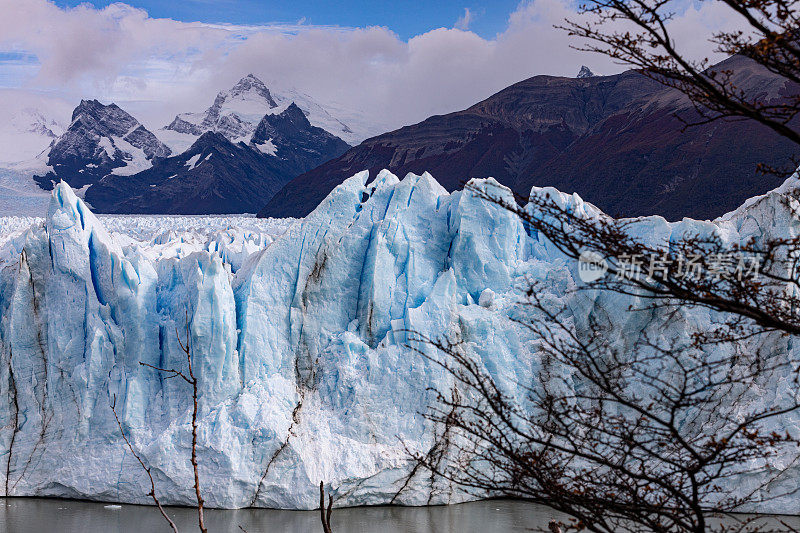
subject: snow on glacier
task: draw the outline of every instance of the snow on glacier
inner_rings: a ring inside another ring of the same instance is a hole
[[[209,506],[232,508],[253,506],[300,509],[317,507],[319,480],[332,487],[337,505],[453,503],[468,498],[454,488],[419,475],[404,487],[409,450],[426,451],[431,444],[431,426],[422,415],[435,399],[430,389],[450,390],[451,380],[445,371],[407,345],[409,329],[434,338],[444,334],[459,334],[505,391],[521,399],[525,394],[518,384],[533,381],[538,370],[535,337],[509,318],[520,312],[518,287],[527,276],[541,281],[553,299],[561,298],[576,282],[575,265],[506,211],[465,191],[449,193],[428,174],[399,178],[385,170],[369,183],[367,171],[346,180],[303,220],[261,220],[244,217],[96,217],[66,184],[55,187],[46,219],[0,219],[0,467],[5,494],[87,498],[106,501],[149,503],[147,479],[120,437],[109,403],[113,397],[128,436],[152,470],[162,503],[193,503],[189,421],[191,413],[189,385],[139,364],[186,370],[186,361],[177,339],[191,343],[200,392],[199,460],[202,492]],[[797,236],[800,222],[796,209],[778,189],[713,222],[667,222],[658,216],[638,219],[630,229],[649,242],[665,242],[687,231],[714,231],[731,243],[759,233]],[[624,311],[630,303],[617,295],[582,293],[569,302],[578,325],[601,303],[621,316],[623,343],[653,319]],[[579,198],[544,189],[583,216],[599,216],[596,209]],[[707,312],[698,312],[691,322],[701,326],[711,320]],[[490,179],[471,182],[478,187],[499,187]],[[795,351],[786,340],[780,349]]]

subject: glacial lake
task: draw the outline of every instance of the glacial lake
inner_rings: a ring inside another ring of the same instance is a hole
[[[522,532],[546,525],[557,514],[547,507],[517,501],[493,500],[448,506],[412,507],[387,506],[334,509],[331,521],[334,533],[453,533]],[[170,529],[155,507],[132,505],[113,506],[108,504],[81,501],[37,498],[8,498],[0,502],[0,531],[7,533],[76,533],[161,532],[170,533]],[[322,531],[318,511],[288,511],[261,509],[220,510],[209,509],[205,511],[206,525],[210,532],[241,533],[240,525],[250,533],[316,533]],[[167,511],[181,532],[198,531],[196,510],[190,508],[168,507]]]
[[[334,509],[331,522],[334,533],[487,533],[526,532],[547,529],[547,523],[554,518],[564,519],[562,515],[544,506],[519,501],[491,500],[448,506],[414,507],[384,506]],[[81,501],[37,498],[9,498],[0,501],[0,531],[7,533],[146,533],[172,532],[154,506],[116,505]],[[206,524],[209,532],[241,533],[240,525],[250,533],[314,533],[322,531],[318,511],[288,511],[261,509],[222,510],[208,509],[206,513]],[[167,507],[168,512],[182,532],[198,531],[196,511],[189,508]],[[772,531],[783,530],[777,518],[765,518]],[[780,517],[794,528],[800,528],[800,517]]]

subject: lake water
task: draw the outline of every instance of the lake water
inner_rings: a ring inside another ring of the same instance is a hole
[[[334,533],[452,533],[521,532],[544,526],[558,514],[546,507],[519,501],[493,500],[448,506],[420,507],[399,507],[393,506],[334,509],[331,520]],[[107,504],[68,500],[29,498],[10,498],[0,501],[0,531],[8,533],[78,533],[167,532],[171,531],[155,507],[131,505],[111,506]],[[256,509],[236,510],[206,510],[206,524],[210,533],[221,532],[241,533],[240,525],[250,533],[314,533],[322,531],[318,511],[287,511]],[[168,512],[181,532],[198,531],[196,511],[192,509],[169,507]]]
[[[418,507],[399,507],[393,506],[334,509],[331,521],[334,533],[495,533],[520,532],[546,529],[547,523],[554,518],[563,520],[564,516],[544,506],[517,501],[493,500],[448,506]],[[76,533],[161,532],[170,533],[170,529],[154,506],[116,505],[70,500],[31,498],[9,498],[0,500],[0,533]],[[311,533],[322,532],[318,511],[286,511],[261,509],[219,510],[208,509],[206,513],[206,524],[210,533],[226,532],[241,533],[240,525],[249,533]],[[196,510],[189,508],[168,507],[167,511],[182,532],[198,531]],[[800,517],[765,518],[763,522],[772,531],[786,531],[780,523],[781,519],[795,528],[800,528]]]

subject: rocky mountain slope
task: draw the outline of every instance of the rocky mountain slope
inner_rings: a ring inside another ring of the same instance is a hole
[[[294,179],[268,202],[259,216],[305,216],[337,185],[354,173],[368,168],[373,174],[384,168],[400,174],[430,170],[447,190],[457,190],[465,178],[491,176],[523,196],[534,186],[554,186],[566,192],[575,192],[611,214],[630,216],[660,214],[674,221],[683,217],[713,218],[737,206],[746,199],[776,186],[783,178],[757,173],[756,163],[785,167],[798,148],[753,122],[719,121],[686,129],[684,122],[696,119],[695,111],[683,95],[633,71],[611,76],[590,76],[582,69],[584,76],[577,78],[538,76],[522,81],[463,111],[430,118],[417,124],[371,138],[337,158]],[[717,67],[735,70],[738,85],[753,96],[762,95],[770,100],[797,89],[737,56]]]
[[[171,150],[133,117],[115,104],[105,105],[96,100],[82,100],[73,112],[71,122],[64,133],[53,142],[45,156],[45,161],[50,170],[33,178],[43,189],[52,189],[54,183],[62,180],[77,189],[95,183],[108,174],[130,175],[150,167],[153,161],[170,155]]]
[[[85,199],[99,212],[114,213],[198,214],[255,213],[263,204],[263,198],[270,198],[292,178],[330,159],[337,157],[349,148],[348,144],[323,129],[312,126],[300,108],[291,103],[282,113],[264,115],[253,131],[249,142],[233,142],[221,132],[207,131],[200,136],[188,150],[176,156],[160,160],[149,169],[131,176],[108,175],[86,191]]]

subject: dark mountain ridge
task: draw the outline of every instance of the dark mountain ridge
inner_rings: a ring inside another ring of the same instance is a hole
[[[740,205],[746,199],[778,185],[784,178],[759,174],[755,166],[761,162],[774,166],[786,165],[798,148],[755,122],[722,120],[686,129],[684,121],[696,121],[697,113],[684,95],[632,70],[617,75],[574,78],[536,76],[511,86],[463,111],[442,115],[367,140],[335,159],[293,179],[261,209],[258,216],[305,216],[337,185],[358,171],[368,169],[372,177],[384,167],[400,175],[428,171],[449,190],[459,189],[468,178],[491,176],[526,197],[533,186],[553,186],[565,192],[576,192],[610,214],[624,216],[659,214],[673,220],[686,216],[703,219],[716,217]],[[737,84],[750,95],[776,100],[798,89],[741,57],[732,57],[716,67],[734,70]]]

